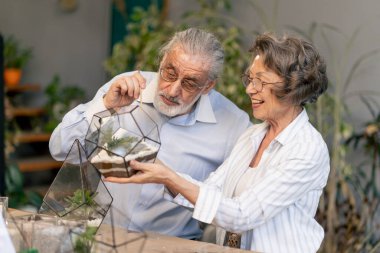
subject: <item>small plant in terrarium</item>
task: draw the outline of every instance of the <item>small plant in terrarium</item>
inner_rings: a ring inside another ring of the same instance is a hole
[[[73,208],[78,206],[82,204],[83,203],[85,203],[90,206],[94,206],[96,203],[94,200],[94,198],[97,194],[97,192],[96,192],[92,194],[89,190],[85,190],[79,189],[74,192],[73,196],[67,196],[65,199],[66,201],[70,203],[70,208]]]
[[[86,136],[86,150],[88,154],[89,160],[98,170],[102,174],[106,177],[110,176],[123,177],[129,177],[136,173],[133,169],[129,167],[129,162],[133,160],[144,161],[142,162],[152,161],[156,158],[160,145],[158,125],[139,107],[135,105],[121,108],[117,111],[105,111],[95,114],[90,125],[89,130]]]
[[[68,204],[67,210],[75,210],[67,217],[73,219],[77,218],[78,219],[85,217],[87,218],[87,225],[97,227],[99,226],[102,220],[102,217],[100,217],[96,210],[97,206],[95,199],[98,193],[89,191],[90,190],[77,189],[73,194],[73,195],[65,197],[65,200]]]
[[[95,227],[87,227],[84,232],[77,234],[74,232],[72,232],[72,235],[76,234],[75,235],[73,246],[73,249],[74,253],[90,253],[91,251],[97,230]]]
[[[134,143],[137,143],[138,139],[137,137],[129,136],[121,138],[114,136],[112,136],[110,141],[105,144],[104,146],[107,150],[111,150],[107,153],[110,155],[112,155],[112,151],[115,153],[121,153],[116,151],[121,149],[125,150],[129,150]]]
[[[73,145],[62,166],[44,198],[39,213],[46,214],[55,215],[63,219],[81,222],[85,222],[87,226],[99,227],[112,203],[112,197],[101,178],[101,176],[95,167],[88,161],[84,150],[77,139]]]

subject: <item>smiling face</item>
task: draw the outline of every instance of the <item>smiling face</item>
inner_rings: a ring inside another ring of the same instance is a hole
[[[211,63],[205,57],[198,55],[193,55],[186,53],[181,47],[176,47],[164,56],[160,66],[160,70],[166,73],[164,78],[159,74],[158,86],[154,102],[155,107],[162,113],[171,117],[188,113],[201,95],[209,92],[215,85],[215,81],[208,81],[208,71]],[[191,92],[185,88],[184,88],[190,84],[200,87]],[[166,76],[176,81],[167,81],[163,79],[168,79]]]
[[[250,79],[254,80],[254,82],[262,82],[263,86],[261,91],[258,91],[254,86],[252,81],[246,88],[246,92],[251,99],[253,112],[253,116],[257,119],[271,123],[279,123],[283,119],[287,117],[290,113],[294,111],[295,106],[291,104],[279,100],[273,93],[273,89],[280,87],[284,85],[282,78],[273,71],[267,68],[264,64],[263,58],[258,55],[254,60],[250,68],[248,74]]]

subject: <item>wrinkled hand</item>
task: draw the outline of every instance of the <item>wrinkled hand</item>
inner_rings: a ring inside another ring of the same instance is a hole
[[[146,82],[145,78],[141,75],[139,71],[137,71],[131,76],[121,76],[116,79],[112,84],[103,99],[104,104],[107,109],[116,108],[129,105],[136,99],[139,97],[141,90],[146,87]]]
[[[118,183],[138,183],[136,184],[152,183],[165,184],[171,175],[176,173],[161,163],[142,163],[134,160],[130,162],[130,167],[138,171],[138,173],[128,178],[110,177],[105,178],[104,181]]]

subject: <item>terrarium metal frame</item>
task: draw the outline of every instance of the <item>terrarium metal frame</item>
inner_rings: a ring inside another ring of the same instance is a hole
[[[99,230],[95,231],[91,238],[86,234],[84,238],[81,233],[78,232],[73,229],[70,229],[70,237],[73,249],[75,253],[76,253],[76,245],[78,245],[78,239],[79,241],[79,246],[86,252],[92,252],[95,246],[96,248],[96,252],[100,250],[105,253],[116,253],[123,252],[131,252],[125,248],[121,249],[120,248],[129,244],[142,240],[141,245],[137,246],[138,250],[134,249],[133,253],[139,253],[143,252],[148,236],[145,232],[140,232],[136,237],[131,239],[127,238],[120,242],[116,242],[116,230],[115,232],[116,227],[114,224],[112,208],[111,207],[110,212],[111,225],[110,223],[111,231],[111,242],[106,242],[105,240],[97,239],[97,233],[99,233]],[[125,230],[125,236],[129,235],[129,230]],[[88,244],[83,246],[82,245],[88,243]]]
[[[62,252],[71,252],[72,248],[70,232],[74,230],[83,231],[85,224],[69,220],[64,220],[59,217],[40,214],[27,214],[19,216],[14,216],[10,213],[10,218],[8,226],[8,230],[15,229],[16,233],[10,233],[13,244],[17,252],[29,253],[34,253],[39,252],[39,253]]]
[[[111,195],[103,181],[99,172],[87,159],[85,151],[79,140],[75,140],[62,166],[46,194],[41,207],[38,213],[56,215],[62,218],[77,220],[86,220],[90,225],[99,227],[111,206],[113,199]]]
[[[85,146],[88,160],[105,176],[129,177],[137,172],[128,166],[131,160],[146,161],[150,161],[154,162],[161,145],[157,123],[138,105],[131,105],[119,108],[107,110],[94,114],[85,139]]]

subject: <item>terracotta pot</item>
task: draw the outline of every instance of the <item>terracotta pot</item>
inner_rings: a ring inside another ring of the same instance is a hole
[[[7,87],[13,87],[19,84],[21,79],[21,75],[22,73],[21,69],[11,68],[5,68],[4,73],[4,81]]]

